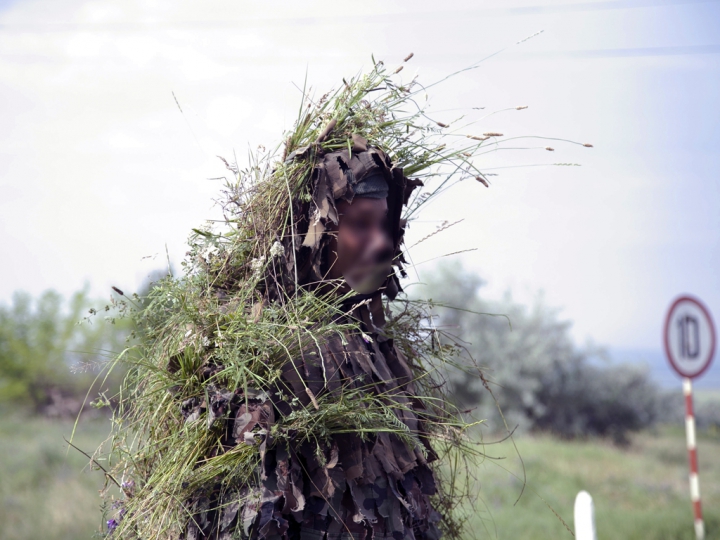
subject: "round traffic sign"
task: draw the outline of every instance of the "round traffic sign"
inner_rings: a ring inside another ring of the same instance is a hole
[[[667,314],[664,327],[664,342],[666,355],[671,365],[677,373],[684,377],[693,378],[697,377],[707,370],[713,358],[716,344],[716,337],[714,325],[709,312],[699,300],[689,296],[682,296],[674,301]]]

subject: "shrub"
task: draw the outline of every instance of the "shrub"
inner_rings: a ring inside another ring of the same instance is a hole
[[[475,362],[465,360],[465,370],[447,374],[447,383],[459,405],[465,408],[478,406],[481,416],[489,418],[491,427],[498,430],[501,425],[494,398],[485,390],[479,369],[490,383],[490,388],[511,429],[517,425],[522,429],[543,430],[565,437],[588,435],[610,436],[619,442],[624,441],[628,433],[651,426],[657,420],[661,410],[661,394],[645,370],[626,364],[609,364],[602,349],[576,346],[570,335],[570,322],[560,320],[558,311],[547,307],[539,301],[529,308],[514,301],[508,293],[501,301],[487,301],[479,294],[483,283],[477,276],[456,265],[441,265],[426,285],[438,306],[439,324],[446,331],[455,330],[465,338],[467,351]]]

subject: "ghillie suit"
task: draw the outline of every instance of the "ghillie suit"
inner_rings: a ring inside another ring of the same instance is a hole
[[[111,477],[123,486],[124,496],[109,524],[112,536],[127,538],[391,539],[460,539],[473,487],[467,476],[475,467],[467,461],[483,456],[466,431],[471,424],[445,397],[442,376],[459,350],[431,326],[431,304],[409,300],[402,292],[400,277],[404,275],[403,236],[406,221],[430,196],[467,177],[488,184],[470,159],[493,134],[474,136],[451,149],[440,143],[445,125],[427,122],[424,111],[416,106],[417,84],[396,85],[379,62],[369,74],[351,81],[333,95],[302,106],[296,125],[284,143],[284,151],[263,155],[244,171],[226,163],[236,178],[228,181],[223,204],[224,230],[196,230],[192,236],[183,279],[161,279],[133,315],[138,325],[138,343],[118,358],[131,366],[120,400],[110,449]],[[356,197],[364,179],[374,175],[385,179],[395,268],[379,291],[366,294],[342,293],[324,280],[330,225],[338,222],[336,201]]]

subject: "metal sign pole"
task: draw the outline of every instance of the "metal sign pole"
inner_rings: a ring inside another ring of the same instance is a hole
[[[690,378],[686,377],[683,380],[683,391],[685,399],[686,413],[685,417],[687,446],[689,457],[690,474],[689,475],[690,492],[694,515],[694,524],[696,536],[698,540],[704,540],[704,525],[701,506],[698,473],[698,464],[695,427],[695,421],[693,408],[692,389],[692,383]]]

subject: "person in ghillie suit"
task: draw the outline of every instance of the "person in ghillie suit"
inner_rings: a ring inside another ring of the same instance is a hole
[[[381,396],[405,407],[396,410],[397,418],[415,437],[415,446],[391,432],[360,434],[351,432],[332,435],[319,449],[312,441],[268,447],[263,454],[259,485],[237,486],[246,501],[242,504],[203,498],[198,507],[218,510],[199,512],[189,523],[185,539],[230,538],[230,526],[236,519],[242,524],[243,536],[255,539],[299,539],[303,540],[346,539],[438,540],[440,515],[429,500],[437,491],[434,475],[427,463],[436,457],[424,433],[423,421],[417,417],[424,407],[414,397],[413,374],[403,354],[384,333],[385,317],[381,295],[394,299],[401,287],[392,265],[402,267],[401,245],[404,229],[400,211],[419,182],[406,178],[381,149],[369,147],[366,140],[355,134],[351,148],[327,153],[312,171],[313,196],[304,220],[308,227],[298,255],[298,285],[312,289],[332,289],[331,294],[343,295],[344,317],[359,321],[359,328],[319,343],[317,351],[307,350],[286,363],[274,389],[260,397],[234,393],[229,400],[219,396],[232,411],[234,422],[227,436],[240,443],[252,437],[256,425],[270,433],[274,418],[291,416],[294,402],[310,410],[319,399],[353,389]],[[267,300],[282,293],[270,287],[266,291]],[[291,242],[285,241],[282,249],[292,250]],[[185,409],[188,417],[198,409]]]
[[[108,535],[125,539],[380,540],[456,540],[467,537],[464,529],[476,491],[471,476],[483,454],[467,429],[479,423],[453,405],[442,379],[463,349],[432,324],[433,302],[410,299],[402,290],[400,279],[404,274],[403,238],[407,222],[427,199],[466,177],[488,184],[470,160],[489,136],[468,135],[448,149],[440,122],[430,125],[415,100],[419,84],[397,85],[378,61],[370,73],[351,80],[329,97],[305,103],[281,150],[256,155],[245,170],[224,162],[233,173],[221,200],[224,230],[193,229],[182,277],[169,276],[156,282],[146,297],[119,301],[137,325],[137,340],[110,364],[129,367],[115,413],[106,476],[122,490],[121,500],[106,490]]]

